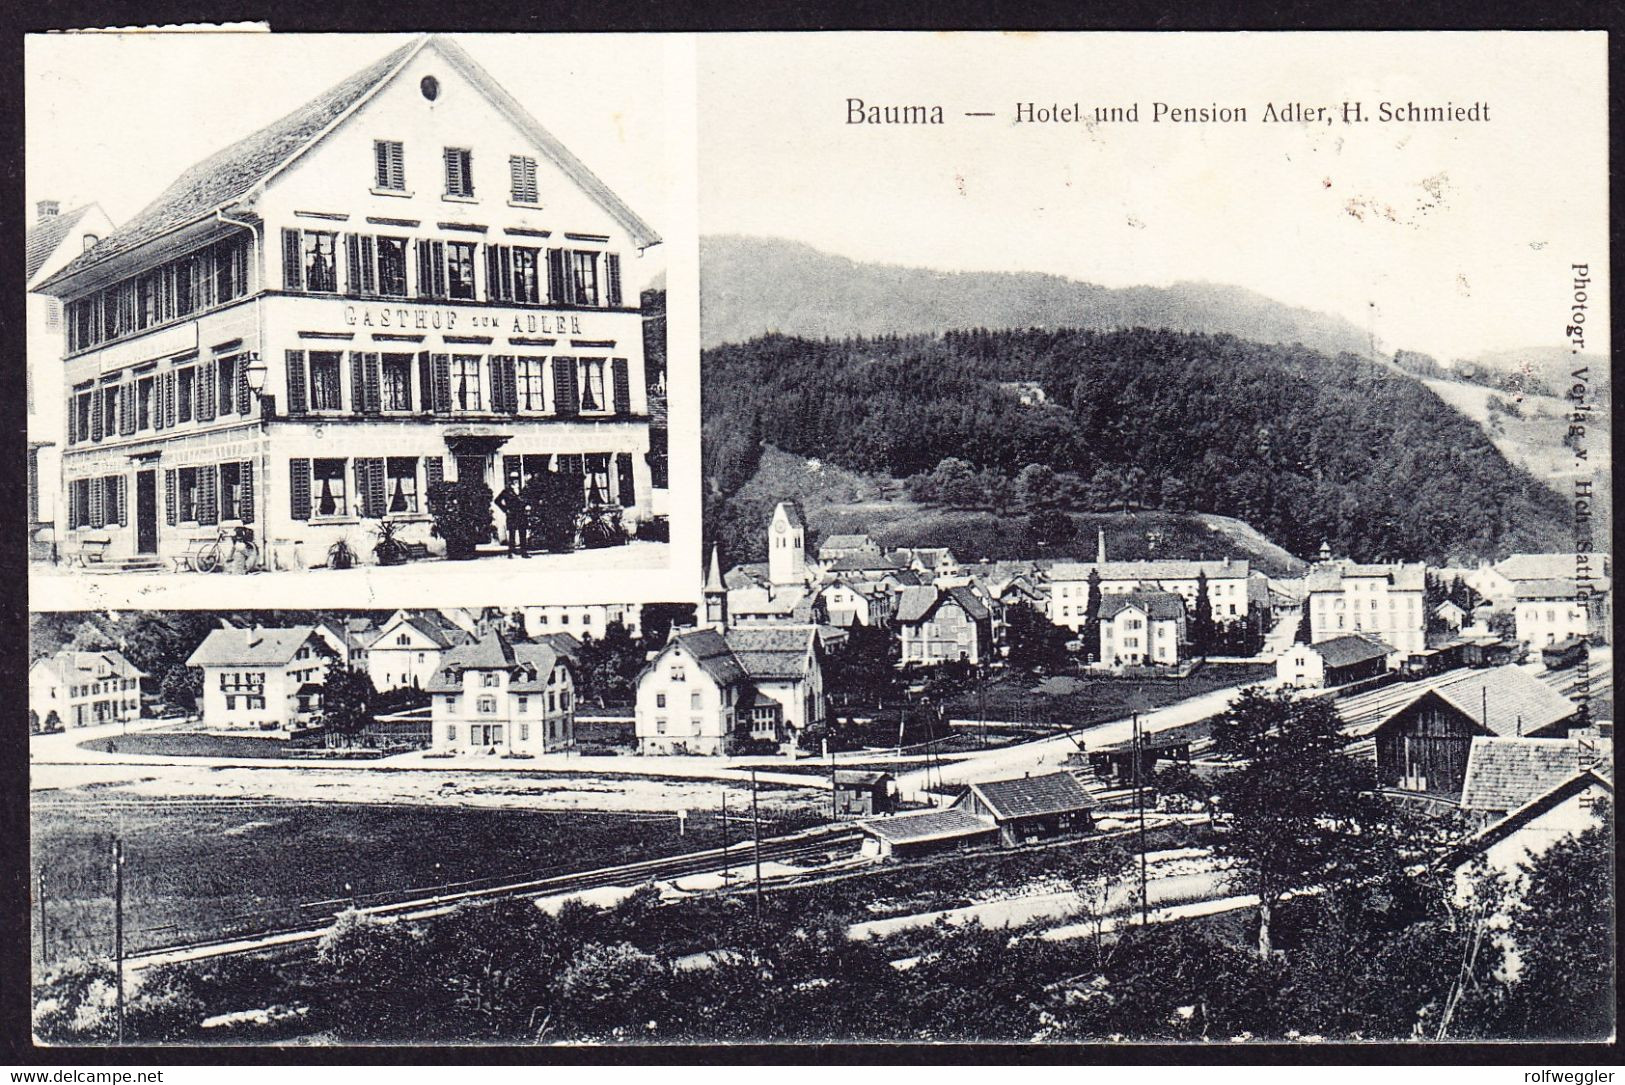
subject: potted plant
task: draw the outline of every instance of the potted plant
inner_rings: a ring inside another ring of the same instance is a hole
[[[569,552],[575,548],[577,518],[584,504],[580,477],[559,470],[535,473],[526,481],[523,492],[528,506],[532,546],[550,552]]]
[[[433,534],[446,542],[446,557],[450,560],[466,560],[474,557],[478,544],[491,537],[494,521],[491,509],[492,491],[485,484],[475,481],[440,483],[429,487],[426,494],[428,508],[433,520]]]

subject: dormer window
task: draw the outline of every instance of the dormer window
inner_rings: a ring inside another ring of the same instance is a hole
[[[93,233],[87,233],[83,235],[83,251],[88,251],[96,245],[99,241],[99,236]]]

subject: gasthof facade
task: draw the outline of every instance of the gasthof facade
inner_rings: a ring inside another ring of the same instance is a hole
[[[430,35],[402,47],[282,119],[192,167],[143,210],[40,287],[64,301],[67,432],[62,464],[66,556],[94,545],[106,561],[160,564],[226,527],[248,527],[275,568],[319,564],[340,538],[368,561],[382,521],[391,521],[399,540],[439,550],[425,496],[437,483],[475,479],[498,491],[511,476],[559,470],[575,477],[590,501],[619,507],[631,525],[651,514],[648,403],[636,260],[660,238],[455,43]]]

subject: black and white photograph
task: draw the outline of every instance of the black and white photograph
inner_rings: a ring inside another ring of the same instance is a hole
[[[372,1047],[399,1061],[617,1062],[957,1063],[963,1077],[1002,1061],[1335,1064],[1378,1050],[1402,1063],[1610,1064],[1617,1028],[1606,32],[1325,33],[923,32],[320,35],[202,30],[31,36],[28,58],[28,1031],[37,1052],[252,1057]]]
[[[670,487],[666,250],[652,214],[667,212],[674,186],[660,39],[551,39],[545,49],[516,36],[183,34],[38,35],[28,42],[29,150],[29,549],[34,606],[208,604],[291,591],[282,603],[397,598],[497,602],[514,558],[543,592],[587,575],[671,579],[673,514],[697,540],[693,488]],[[168,78],[131,82],[130,73],[152,69]],[[693,354],[678,371],[691,386]]]

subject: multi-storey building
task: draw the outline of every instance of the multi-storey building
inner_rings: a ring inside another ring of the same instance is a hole
[[[62,368],[64,325],[62,301],[31,291],[113,230],[111,222],[98,205],[90,204],[62,213],[58,200],[41,200],[36,206],[36,221],[27,232],[25,273],[28,283],[25,387],[28,446],[26,474],[30,560],[48,560],[54,557],[63,532],[58,495],[61,450],[66,438],[65,397]]]
[[[210,727],[236,727],[266,730],[295,730],[312,724],[320,713],[331,653],[324,636],[313,627],[255,628],[221,628],[213,630],[188,658],[186,665],[203,671],[203,694],[200,706],[203,722]]]
[[[440,671],[445,653],[474,639],[467,631],[436,611],[403,611],[397,612],[384,622],[370,641],[366,655],[367,670],[374,685],[379,691],[427,688]]]
[[[441,483],[473,480],[498,490],[511,475],[558,471],[578,478],[585,499],[622,507],[631,522],[650,513],[649,426],[642,322],[632,264],[658,236],[452,40],[430,35],[403,46],[269,126],[193,166],[143,210],[40,285],[65,304],[67,549],[95,540],[110,560],[179,556],[222,525],[249,526],[268,547],[273,565],[321,564],[337,540],[370,561],[380,521],[391,520],[401,540],[442,548],[430,529],[428,494]]]
[[[445,652],[434,679],[426,687],[432,698],[432,745],[434,749],[539,754],[567,749],[574,745],[575,685],[569,662],[549,643],[511,643],[500,633],[493,633]]]
[[[993,615],[976,593],[966,586],[939,588],[935,584],[905,588],[899,597],[894,620],[900,638],[900,662],[904,665],[933,665],[949,662],[983,663],[993,658]]]
[[[1152,561],[1100,561],[1093,563],[1058,562],[1049,569],[1050,592],[1049,615],[1052,623],[1077,631],[1085,624],[1091,572],[1098,574],[1102,596],[1146,590],[1176,593],[1183,599],[1187,612],[1194,613],[1204,576],[1211,610],[1215,623],[1262,622],[1269,617],[1268,584],[1266,577],[1253,573],[1247,561],[1225,559],[1221,561],[1156,560]]]
[[[1136,591],[1103,595],[1099,626],[1099,657],[1103,662],[1116,665],[1174,665],[1182,658],[1187,640],[1185,602],[1179,594],[1163,591]]]
[[[1405,655],[1426,650],[1426,620],[1424,610],[1426,567],[1421,563],[1358,564],[1346,561],[1322,561],[1312,568],[1307,579],[1311,644],[1353,633],[1370,634]]]
[[[64,650],[35,661],[29,669],[29,704],[32,724],[43,730],[53,730],[140,719],[142,712],[140,680],[146,675],[126,660],[117,650],[96,651]]]
[[[554,633],[562,633],[578,638],[587,637],[602,638],[609,626],[620,623],[633,638],[641,636],[641,604],[561,604],[524,607],[523,620],[526,632],[530,637],[535,638]]]
[[[1593,644],[1607,644],[1611,638],[1610,579],[1602,577],[1583,583],[1568,577],[1562,578],[1520,580],[1514,584],[1514,614],[1516,637],[1523,643],[1540,648],[1574,638],[1584,638]]]

